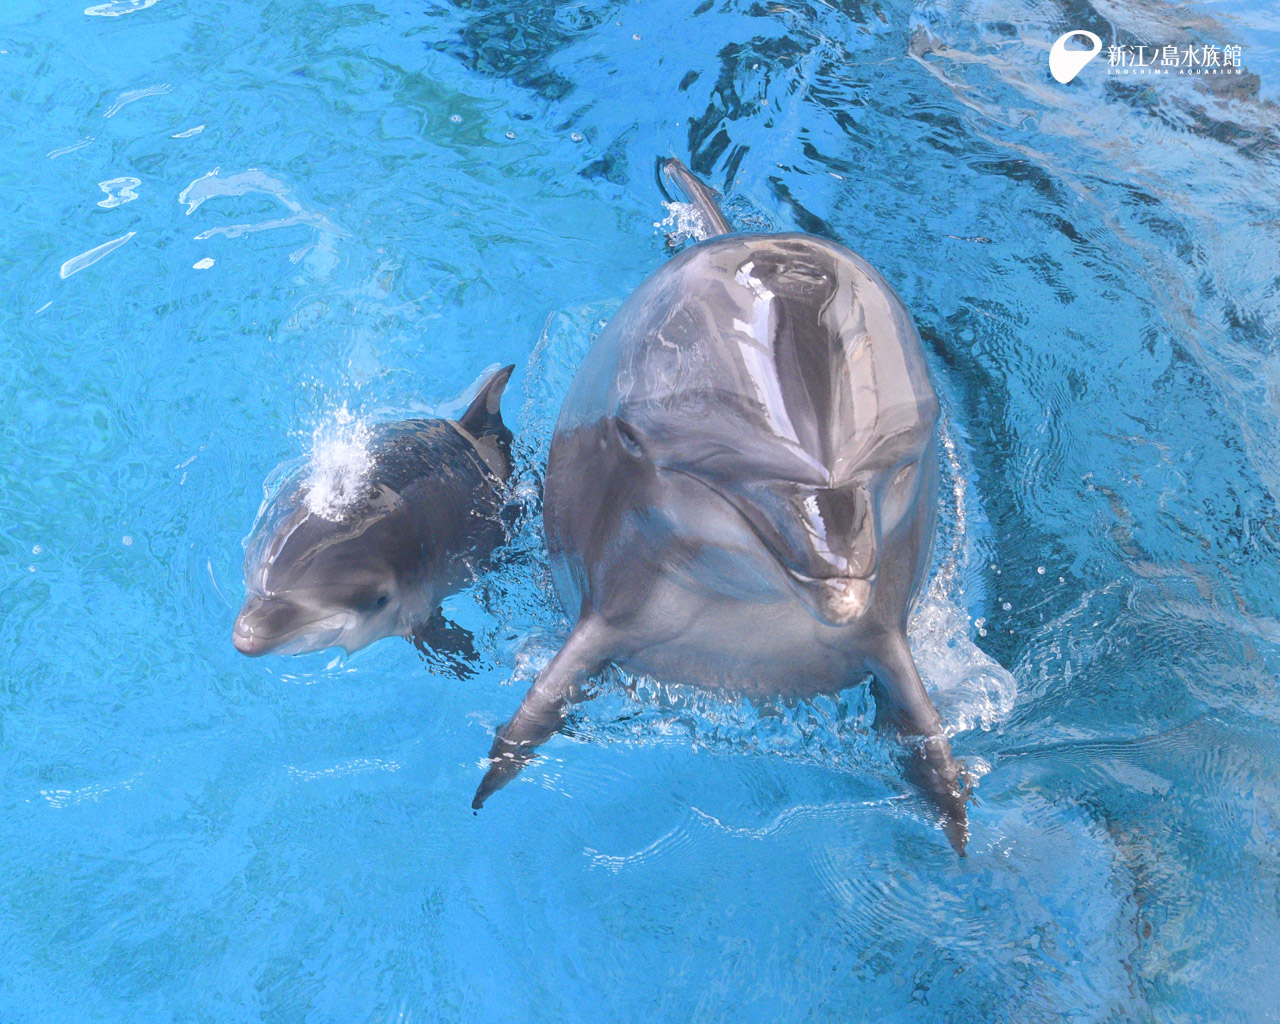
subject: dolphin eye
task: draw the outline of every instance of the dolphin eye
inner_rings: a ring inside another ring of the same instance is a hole
[[[368,614],[383,609],[389,602],[390,594],[375,591],[366,591],[362,594],[353,596],[351,600],[351,607],[356,610]]]
[[[620,418],[615,421],[620,443],[626,452],[636,458],[642,457],[643,453],[640,443],[632,427]]]

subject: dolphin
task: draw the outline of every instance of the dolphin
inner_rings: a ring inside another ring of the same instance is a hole
[[[834,693],[872,676],[878,726],[892,730],[909,748],[909,774],[942,813],[944,829],[959,854],[966,844],[968,786],[914,663],[906,635],[907,618],[926,576],[936,521],[939,406],[912,318],[889,284],[864,260],[838,243],[803,233],[733,234],[712,192],[675,159],[662,170],[694,205],[711,236],[669,260],[629,297],[587,353],[570,387],[553,436],[544,485],[544,526],[558,598],[576,623],[564,645],[537,677],[514,717],[498,731],[473,807],[510,780],[562,723],[588,680],[610,662],[632,673],[764,699]]]
[[[386,636],[405,636],[445,654],[466,647],[465,632],[443,620],[439,602],[471,581],[477,568],[504,539],[505,484],[512,470],[510,448],[513,437],[501,418],[500,400],[514,367],[508,366],[490,375],[460,419],[407,420],[375,427],[368,443],[368,466],[335,507],[317,501],[305,467],[292,474],[261,512],[247,545],[244,566],[246,599],[233,627],[233,645],[247,655],[308,652],[338,646],[350,653]]]

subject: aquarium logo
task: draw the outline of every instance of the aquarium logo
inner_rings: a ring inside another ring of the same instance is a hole
[[[1101,39],[1094,33],[1084,30],[1073,30],[1063,34],[1054,42],[1049,55],[1050,72],[1055,80],[1063,84],[1071,82],[1088,63],[1099,54],[1102,48]],[[1074,37],[1082,37],[1088,40],[1091,50],[1067,50],[1066,42]]]
[[[1110,44],[1107,48],[1107,75],[1184,75],[1198,76],[1243,75],[1242,48],[1238,45],[1162,45]],[[1071,82],[1104,48],[1099,36],[1086,30],[1072,30],[1061,35],[1052,45],[1049,56],[1050,73],[1056,81],[1063,84]],[[1090,49],[1067,49],[1067,42],[1076,36],[1088,42]]]
[[[1242,48],[1238,45],[1173,45],[1155,46],[1122,44],[1108,46],[1108,75],[1161,75],[1200,76],[1243,75]]]

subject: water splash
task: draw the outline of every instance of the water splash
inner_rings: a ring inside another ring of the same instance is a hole
[[[663,205],[669,214],[662,221],[654,222],[654,227],[664,232],[670,245],[675,246],[689,240],[702,241],[712,237],[712,233],[708,228],[700,211],[692,204],[680,202],[664,202]]]
[[[577,735],[637,747],[681,746],[697,750],[735,751],[744,755],[777,758],[851,776],[892,775],[892,747],[873,734],[870,691],[854,687],[841,693],[802,699],[779,699],[756,703],[720,692],[638,676],[611,669],[600,679],[601,694],[581,711],[573,727]]]
[[[941,564],[910,618],[909,633],[919,671],[932,693],[951,735],[974,728],[988,729],[1012,710],[1018,692],[1014,676],[975,644],[972,634],[976,627],[964,609],[962,580],[975,546],[969,530],[970,518],[968,483],[955,440],[945,422],[941,427],[943,476],[951,482],[950,493],[944,496],[944,514],[955,517],[950,526],[950,543]]]
[[[363,491],[373,464],[370,448],[371,432],[367,422],[351,413],[345,403],[333,413],[332,419],[317,426],[313,434],[309,461],[310,469],[306,484],[308,509],[314,514],[332,521],[338,520]]]

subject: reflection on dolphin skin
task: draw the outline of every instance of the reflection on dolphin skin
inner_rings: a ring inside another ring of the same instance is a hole
[[[511,433],[501,420],[500,399],[514,367],[508,366],[490,376],[459,421],[439,419],[405,421],[374,428],[361,472],[337,478],[336,493],[315,494],[319,486],[308,466],[291,476],[263,510],[247,547],[245,562],[246,601],[234,624],[233,643],[244,654],[302,653],[339,645],[350,653],[386,636],[401,635],[438,650],[466,633],[442,621],[439,602],[472,580],[476,568],[506,537],[501,518],[505,483],[511,473]]]
[[[845,247],[807,234],[722,234],[687,249],[646,280],[624,304],[586,356],[567,395],[552,443],[545,485],[544,520],[557,591],[577,623],[562,649],[535,681],[516,714],[498,733],[474,806],[510,780],[557,729],[586,679],[610,662],[656,678],[764,697],[829,694],[873,674],[879,724],[895,731],[910,745],[909,774],[944,814],[947,834],[960,853],[967,838],[965,779],[918,674],[906,638],[907,618],[927,571],[936,518],[939,408],[915,328],[900,299],[877,272]],[[714,232],[730,230],[710,191],[676,160],[664,167]]]

